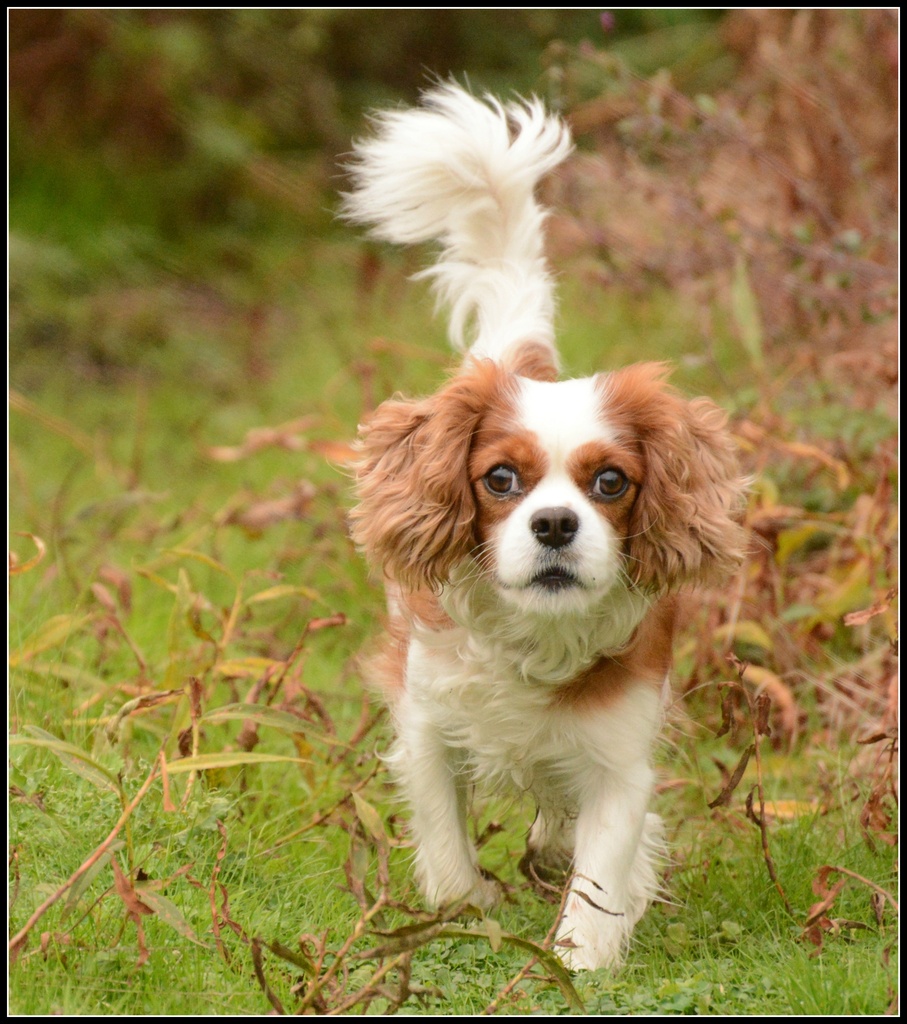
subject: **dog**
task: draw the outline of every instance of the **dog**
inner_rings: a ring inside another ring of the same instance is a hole
[[[652,753],[662,723],[679,588],[727,578],[741,563],[744,540],[738,517],[744,487],[723,412],[707,399],[684,400],[667,382],[664,364],[639,364],[581,379],[559,379],[553,282],[543,253],[545,211],[535,199],[535,188],[573,149],[568,127],[535,99],[507,103],[475,97],[453,83],[426,91],[418,107],[376,114],[371,137],[355,143],[342,215],[392,243],[441,242],[440,256],[423,273],[449,310],[450,338],[463,363],[435,395],[421,399],[391,398],[360,429],[351,535],[386,581],[389,637],[371,674],[385,689],[397,735],[389,760],[410,809],[418,885],[429,905],[465,900],[487,910],[500,898],[500,883],[483,873],[467,829],[468,794],[473,783],[531,794],[537,807],[522,867],[543,878],[571,871],[555,943],[568,969],[617,968],[625,958],[632,929],[658,891],[663,823],[648,808],[654,785]]]

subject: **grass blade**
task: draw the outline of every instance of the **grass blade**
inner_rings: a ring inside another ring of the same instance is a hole
[[[9,667],[15,667],[28,661],[36,655],[50,648],[60,646],[73,633],[80,629],[95,617],[91,614],[63,614],[51,617],[17,650],[9,655]]]
[[[68,768],[100,789],[104,789],[122,796],[123,791],[116,776],[93,759],[84,751],[74,745],[61,740],[36,726],[30,725],[24,728],[29,735],[15,735],[9,738],[9,745],[14,746],[22,745],[48,748]]]
[[[252,752],[235,751],[197,755],[167,762],[167,770],[170,775],[198,771],[236,767],[252,764],[290,762],[300,764],[311,764],[309,760],[289,756]]]

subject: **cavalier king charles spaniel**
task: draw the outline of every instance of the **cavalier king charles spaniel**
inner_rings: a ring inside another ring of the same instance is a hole
[[[373,136],[356,144],[344,215],[394,243],[441,242],[440,256],[424,275],[450,310],[450,336],[464,363],[435,395],[415,400],[394,397],[380,406],[362,427],[356,469],[358,504],[352,513],[352,536],[385,577],[389,610],[389,639],[372,667],[392,709],[397,739],[389,760],[411,809],[417,880],[426,900],[436,906],[463,900],[487,909],[499,898],[500,884],[483,873],[467,828],[468,793],[473,783],[530,794],[538,808],[521,866],[528,875],[570,874],[556,945],[568,968],[616,967],[623,959],[633,927],[659,889],[662,819],[647,810],[653,788],[652,751],[663,719],[678,588],[728,576],[741,562],[744,538],[736,519],[744,490],[724,414],[707,399],[685,400],[666,383],[663,364],[643,363],[581,379],[558,380],[553,287],[542,250],[545,212],[534,199],[534,186],[572,150],[568,127],[536,101],[479,100],[453,84],[429,90],[418,108],[379,113]]]

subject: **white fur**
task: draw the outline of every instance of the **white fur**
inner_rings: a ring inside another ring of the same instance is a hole
[[[484,103],[451,84],[425,93],[421,109],[382,112],[375,117],[376,135],[357,143],[350,168],[355,188],[345,199],[344,213],[350,220],[371,225],[374,236],[405,244],[437,240],[444,246],[440,260],[419,275],[432,278],[440,299],[450,307],[450,335],[455,348],[500,361],[519,341],[532,340],[553,346],[554,289],[544,260],[542,226],[545,214],[532,194],[539,180],[561,162],[572,148],[569,133],[561,121],[546,114],[539,100],[515,102],[504,106],[490,97]]]
[[[584,444],[594,441],[614,442],[618,436],[615,428],[607,422],[602,413],[602,396],[597,377],[552,382],[524,379],[520,381],[519,407],[517,415],[519,426],[535,433],[545,448],[553,464],[563,464],[574,450]]]
[[[397,739],[389,760],[411,807],[417,875],[424,896],[435,905],[466,898],[486,908],[497,899],[496,885],[482,877],[466,825],[468,787],[474,782],[531,793],[540,808],[528,845],[543,861],[572,855],[575,876],[558,936],[566,963],[575,969],[619,965],[633,927],[656,890],[660,821],[646,812],[652,789],[651,750],[661,721],[663,696],[650,679],[626,687],[607,705],[583,710],[553,707],[553,691],[605,656],[625,647],[648,610],[647,597],[624,584],[619,538],[566,471],[570,453],[586,442],[614,440],[614,431],[599,413],[601,398],[593,379],[552,383],[520,381],[518,428],[536,433],[549,464],[544,479],[519,504],[491,538],[494,572],[470,559],[457,568],[439,598],[454,626],[438,629],[412,623],[403,691],[393,708]],[[534,101],[509,104],[477,100],[452,85],[427,93],[421,108],[378,115],[376,137],[357,144],[352,171],[355,187],[344,205],[347,217],[372,225],[375,236],[404,244],[438,239],[444,247],[439,261],[425,273],[451,309],[451,341],[462,350],[472,323],[471,355],[505,363],[521,340],[553,345],[553,287],[543,257],[543,211],[532,195],[539,178],[562,161],[572,147],[566,127]],[[541,546],[528,525],[532,512],[551,505],[576,511],[581,525],[574,541],[554,552]],[[552,591],[530,584],[533,576],[553,562],[571,569],[582,585]]]
[[[575,608],[579,602],[570,591],[562,594],[560,609],[556,597],[547,600],[540,596],[534,608],[528,600],[524,608],[510,600],[503,600],[499,586],[468,563],[459,569],[440,595],[442,607],[462,630],[456,635],[461,658],[478,663],[489,662],[488,676],[505,669],[530,684],[560,685],[571,680],[606,652],[617,653],[623,648],[649,609],[650,599],[638,591],[616,586],[593,603],[581,602],[585,607]],[[431,647],[436,636],[443,645],[448,642],[448,633],[419,634],[420,641]]]
[[[418,881],[428,901],[438,906],[464,897],[489,908],[499,895],[479,871],[477,855],[466,830],[467,789],[476,780],[497,790],[509,788],[535,796],[542,816],[575,822],[574,879],[557,939],[564,944],[564,961],[575,970],[617,965],[622,961],[633,927],[658,888],[656,868],[660,846],[660,819],[646,812],[654,780],[649,757],[662,720],[662,695],[652,684],[631,687],[613,705],[587,714],[550,709],[550,683],[526,679],[521,665],[489,637],[484,643],[473,628],[462,627],[437,633],[420,630],[410,644],[404,695],[394,709],[398,740],[389,760],[411,805]],[[563,840],[560,830],[547,831],[537,820],[528,844],[537,850],[551,844],[557,857]]]

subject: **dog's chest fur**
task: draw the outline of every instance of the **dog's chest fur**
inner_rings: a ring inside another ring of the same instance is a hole
[[[457,767],[491,788],[514,787],[519,791],[574,801],[591,773],[636,762],[650,746],[660,724],[662,695],[651,679],[615,679],[615,689],[610,698],[585,706],[582,702],[559,700],[566,686],[524,676],[502,645],[476,640],[475,634],[459,626],[437,633],[418,632],[411,639],[408,657],[404,718],[413,715],[435,727],[446,745],[456,751]]]

